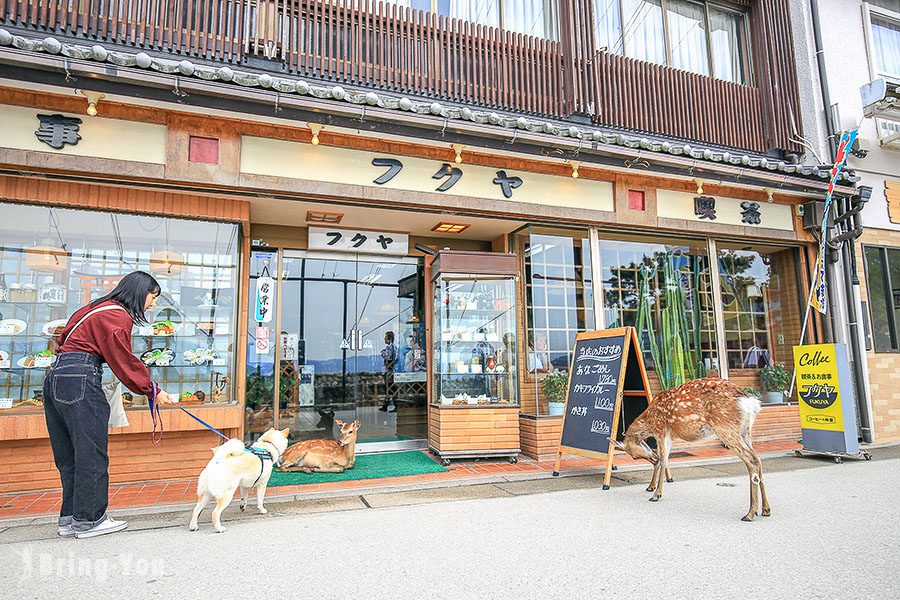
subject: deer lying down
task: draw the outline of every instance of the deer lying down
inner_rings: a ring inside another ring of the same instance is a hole
[[[762,477],[762,464],[751,443],[751,430],[760,407],[759,400],[737,386],[719,378],[702,378],[659,393],[652,403],[631,425],[624,435],[624,442],[612,441],[615,447],[626,452],[635,459],[646,459],[655,466],[648,491],[654,491],[651,501],[656,502],[662,497],[664,478],[673,438],[691,442],[716,437],[739,457],[747,468],[750,478],[750,509],[742,521],[752,521],[759,512],[759,494],[762,498],[762,516],[770,516],[771,512]],[[658,453],[650,448],[646,441],[651,436],[657,441]]]
[[[279,471],[302,471],[307,473],[320,472],[341,473],[348,469],[353,469],[355,462],[355,448],[360,421],[356,420],[352,423],[347,423],[335,418],[334,423],[341,427],[340,440],[317,439],[300,442],[292,445],[285,450]]]

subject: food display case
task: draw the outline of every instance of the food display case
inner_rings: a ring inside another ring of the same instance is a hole
[[[431,267],[432,295],[433,306],[431,324],[433,350],[432,354],[429,417],[429,446],[447,464],[451,458],[496,456],[509,457],[514,463],[519,452],[516,337],[516,260],[513,254],[443,251],[436,256]]]
[[[235,357],[237,266],[237,226],[233,224],[192,221],[160,217],[117,215],[33,206],[15,206],[17,230],[4,230],[0,247],[0,416],[42,410],[44,376],[56,357],[58,331],[78,308],[110,292],[126,273],[139,269],[152,273],[163,290],[154,308],[146,312],[147,324],[133,328],[132,349],[161,387],[187,405],[234,403],[233,372]],[[148,400],[123,388],[124,407],[146,407]],[[118,383],[108,367],[104,367],[103,383],[109,391]],[[53,237],[42,242],[41,231],[49,221]],[[168,250],[159,250],[159,240],[168,241]],[[116,227],[97,227],[97,223],[113,223]]]

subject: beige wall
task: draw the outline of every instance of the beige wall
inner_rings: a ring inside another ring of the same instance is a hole
[[[166,126],[75,114],[56,111],[5,105],[0,105],[0,121],[3,125],[0,137],[0,147],[21,150],[44,152],[66,155],[113,159],[158,164],[166,164]],[[82,122],[79,128],[81,139],[75,146],[67,144],[61,149],[57,150],[40,141],[35,134],[40,125],[37,114],[62,114],[68,117],[80,118]]]
[[[867,354],[872,405],[874,421],[873,425],[876,442],[900,441],[900,352],[875,352],[873,347]],[[868,287],[865,278],[866,272],[862,249],[865,244],[896,247],[900,248],[900,231],[891,231],[880,229],[866,229],[857,248],[857,254],[860,277],[862,281],[861,294],[863,302],[868,302]],[[871,322],[871,312],[868,320]]]

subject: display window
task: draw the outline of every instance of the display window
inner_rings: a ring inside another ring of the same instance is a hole
[[[799,342],[802,323],[802,299],[799,291],[797,267],[800,255],[796,248],[755,244],[718,242],[718,255],[723,314],[725,349],[730,375],[755,375],[762,368],[780,363],[789,368],[793,361],[792,346]]]
[[[606,328],[636,327],[646,368],[655,374],[661,388],[668,389],[695,378],[704,376],[717,369],[715,322],[707,241],[658,236],[616,235],[600,233],[599,254]]]
[[[56,332],[78,308],[110,292],[124,275],[136,270],[151,272],[163,289],[156,306],[147,313],[149,324],[133,330],[133,351],[148,367],[152,377],[164,390],[179,397],[182,404],[234,403],[233,380],[238,274],[238,225],[163,217],[68,209],[0,202],[3,219],[0,226],[0,409],[41,410],[44,370],[55,360]],[[146,406],[147,398],[122,389],[125,408]],[[103,383],[110,390],[117,383],[109,368],[104,368]]]

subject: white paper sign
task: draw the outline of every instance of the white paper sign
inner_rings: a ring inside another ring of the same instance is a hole
[[[3,324],[0,324],[0,335],[15,335],[18,331],[17,327],[11,323],[7,323]]]
[[[230,328],[228,324],[216,324],[214,327],[214,335],[230,335]]]
[[[280,336],[281,360],[284,361],[293,361],[297,359],[298,339],[298,334],[290,333],[282,333]]]
[[[13,398],[9,397],[3,397],[5,398],[0,398],[0,409],[12,408],[13,404]]]
[[[212,362],[213,366],[227,366],[227,362],[225,358],[214,358]]]
[[[273,278],[269,277],[259,277],[257,280],[257,290],[256,297],[255,318],[256,322],[267,323],[272,321],[272,310],[275,291],[275,282]]]
[[[408,235],[403,233],[334,228],[310,227],[309,232],[308,248],[312,250],[319,250],[374,254],[407,256],[409,252],[409,242]]]
[[[10,355],[4,351],[0,351],[0,369],[7,369],[11,368],[11,362]]]
[[[36,368],[44,368],[49,367],[52,363],[55,357],[54,356],[40,355],[35,357],[34,366]]]

